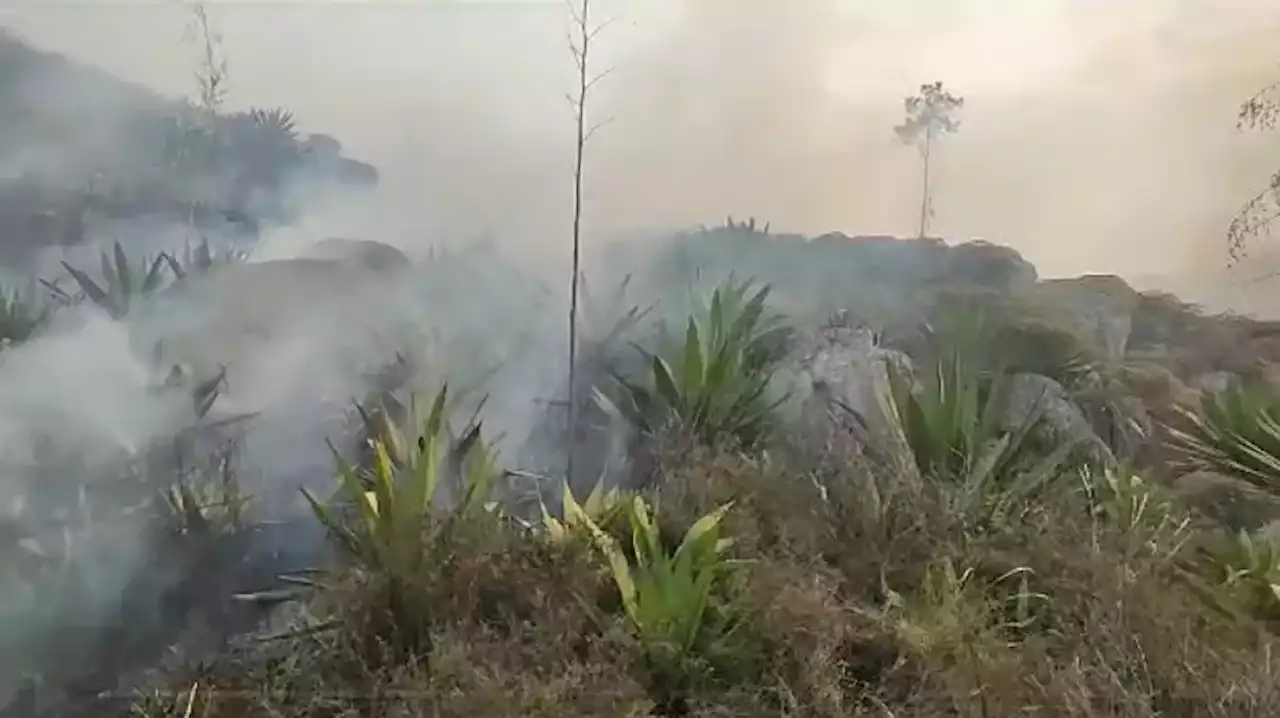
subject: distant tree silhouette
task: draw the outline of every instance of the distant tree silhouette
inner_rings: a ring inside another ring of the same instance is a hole
[[[905,98],[904,105],[906,116],[904,122],[893,129],[903,143],[916,146],[921,154],[923,169],[922,189],[918,233],[919,238],[925,237],[929,218],[931,214],[930,193],[930,174],[932,153],[935,140],[945,134],[957,132],[961,124],[955,116],[963,106],[965,100],[945,90],[942,81],[921,85],[919,94]]]

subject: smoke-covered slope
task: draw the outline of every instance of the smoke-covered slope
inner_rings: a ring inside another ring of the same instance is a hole
[[[328,183],[362,188],[378,181],[374,168],[342,156],[342,146],[330,136],[300,134],[287,110],[248,110],[211,118],[182,99],[165,97],[59,55],[35,49],[9,33],[0,34],[0,225],[6,229],[0,244],[0,260],[10,263],[31,258],[31,252],[43,247],[75,244],[108,234],[145,247],[156,234],[184,225],[243,239],[256,238],[263,224],[288,223],[306,208],[307,192]]]

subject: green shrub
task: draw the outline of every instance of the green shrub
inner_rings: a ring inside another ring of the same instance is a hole
[[[675,549],[665,545],[651,508],[637,495],[624,505],[631,540],[630,553],[577,504],[568,505],[567,525],[587,531],[593,545],[603,554],[620,597],[627,621],[644,650],[654,684],[663,693],[679,692],[688,686],[692,678],[732,654],[730,640],[739,623],[732,603],[723,601],[719,594],[735,563],[724,554],[733,541],[721,537],[723,518],[732,505],[726,504],[696,520]]]
[[[367,467],[355,466],[334,452],[344,507],[328,507],[304,488],[303,492],[317,519],[339,543],[349,560],[385,590],[385,616],[391,623],[382,627],[409,649],[424,639],[428,601],[420,600],[419,581],[450,523],[439,521],[444,512],[438,502],[441,481],[455,482],[461,491],[450,511],[451,518],[473,519],[487,514],[491,507],[488,501],[498,474],[481,438],[481,424],[473,423],[454,441],[446,423],[447,385],[439,390],[415,438],[406,437],[389,423],[383,432],[371,439],[372,463]],[[411,404],[410,417],[417,417],[416,403]]]
[[[670,428],[710,445],[729,438],[745,448],[755,446],[773,430],[774,412],[782,401],[768,395],[773,375],[792,330],[778,316],[767,312],[768,285],[754,291],[750,282],[729,282],[713,291],[709,306],[696,311],[688,319],[682,340],[670,336],[664,337],[668,350],[647,356],[650,374],[644,382],[615,375],[619,388],[611,397],[597,391],[597,401],[611,414],[620,416],[641,433],[651,435]]]
[[[1235,533],[1224,532],[1209,536],[1198,551],[1197,560],[1192,563],[1194,573],[1186,577],[1209,609],[1239,621],[1259,620],[1274,627],[1280,627],[1280,544],[1272,537],[1256,537],[1243,530]]]
[[[95,281],[85,272],[64,261],[62,265],[75,281],[83,295],[115,319],[123,318],[129,311],[132,303],[138,298],[149,294],[162,287],[165,267],[174,267],[175,262],[169,255],[163,253],[149,261],[144,261],[137,267],[133,267],[121,244],[116,241],[112,254],[103,252],[101,256],[101,269],[104,286]]]
[[[1170,427],[1170,447],[1178,454],[1182,467],[1189,470],[1206,470],[1243,479],[1266,491],[1280,494],[1280,400],[1264,388],[1236,383],[1219,393],[1204,397],[1198,410],[1183,406],[1176,408],[1183,425]]]
[[[967,360],[963,347],[944,352],[919,387],[901,373],[891,373],[891,404],[921,476],[959,489],[960,508],[967,514],[973,511],[985,516],[1006,516],[1009,511],[1019,511],[1067,470],[1074,446],[1068,442],[1044,453],[1032,437],[1044,418],[1043,405],[1037,405],[1016,427],[1007,430],[1006,414],[1010,404],[1011,376],[1001,372],[985,375]]]

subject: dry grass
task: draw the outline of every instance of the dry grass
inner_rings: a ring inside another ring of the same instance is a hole
[[[718,397],[754,396],[768,370],[751,368],[741,347],[721,346],[724,369],[711,372],[696,324],[686,334],[678,372],[663,364],[654,374],[664,411],[632,425],[651,428],[636,467],[644,501],[599,526],[564,515],[555,532],[507,518],[489,500],[496,471],[475,428],[456,439],[444,424],[443,390],[415,443],[407,425],[374,447],[372,464],[344,471],[345,507],[312,505],[347,557],[324,577],[305,606],[316,629],[245,643],[208,664],[187,666],[164,677],[168,689],[138,698],[130,708],[138,718],[292,716],[920,716],[1092,716],[1185,718],[1280,715],[1280,669],[1270,656],[1277,641],[1259,618],[1214,612],[1187,578],[1188,518],[1112,468],[1083,491],[1089,469],[987,421],[990,384],[957,368],[938,382],[899,386],[892,399],[911,450],[900,473],[832,448],[816,453],[782,426],[757,445],[735,432],[738,401],[711,432],[698,422]],[[1280,563],[1259,564],[1248,590],[1273,587]],[[723,545],[697,528],[724,506]],[[639,525],[636,506],[655,506],[655,532]],[[699,543],[695,567],[682,565],[678,545]],[[204,504],[194,492],[173,493],[178,510]],[[1035,492],[1019,492],[1023,466],[1036,468]],[[437,500],[436,486],[462,487],[453,503]],[[649,589],[642,611],[627,582]],[[706,448],[732,438],[736,450]],[[177,511],[200,525],[205,513]]]
[[[628,634],[607,575],[584,543],[553,543],[490,516],[452,524],[436,561],[413,587],[423,625],[394,627],[386,622],[386,598],[378,579],[347,568],[316,601],[315,610],[338,619],[336,630],[258,649],[201,675],[175,677],[179,691],[199,680],[203,690],[190,715],[579,716],[676,715],[705,716],[1009,716],[1230,717],[1280,715],[1280,668],[1270,657],[1275,642],[1258,628],[1213,615],[1179,577],[1165,534],[1098,520],[1080,495],[1064,491],[1026,523],[972,536],[941,514],[940,488],[911,492],[855,466],[827,473],[825,498],[812,480],[758,460],[704,452],[673,468],[656,494],[665,534],[679,534],[696,517],[729,499],[736,503],[725,525],[739,556],[751,559],[726,594],[747,617],[732,661],[718,663],[674,696],[647,676],[643,649]],[[878,483],[874,507],[867,499],[871,485]]]

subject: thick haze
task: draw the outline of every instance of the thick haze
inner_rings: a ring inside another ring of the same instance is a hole
[[[755,214],[778,230],[908,234],[913,228],[920,172],[915,152],[892,141],[903,95],[937,78],[967,98],[960,135],[947,138],[937,160],[934,233],[953,238],[981,237],[1015,246],[1049,275],[1107,271],[1130,275],[1181,274],[1224,264],[1224,229],[1232,213],[1280,164],[1279,138],[1235,133],[1237,103],[1280,73],[1280,2],[1269,0],[736,0],[597,0],[599,18],[620,18],[599,37],[597,67],[615,66],[589,107],[599,119],[614,118],[590,146],[588,232],[593,236]],[[557,262],[563,258],[571,177],[571,114],[564,96],[572,83],[563,4],[553,2],[210,2],[230,64],[231,105],[288,106],[307,130],[337,135],[350,154],[375,163],[383,173],[383,201],[365,235],[404,245],[489,232]],[[0,22],[34,42],[169,94],[192,94],[196,48],[182,39],[190,10],[175,3],[27,3],[0,6]]]

